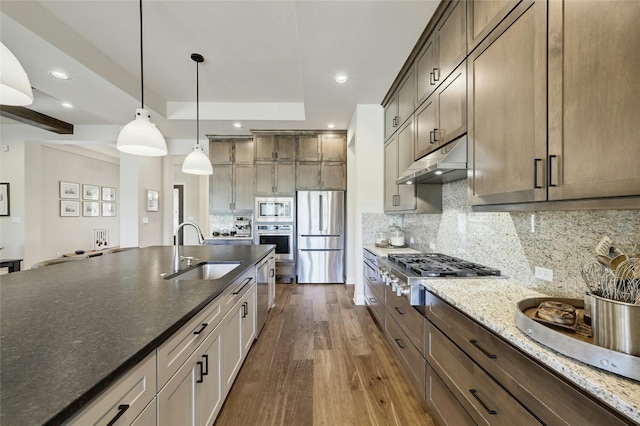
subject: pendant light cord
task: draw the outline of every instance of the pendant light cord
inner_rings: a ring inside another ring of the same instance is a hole
[[[141,78],[141,108],[144,109],[144,83],[143,60],[143,27],[142,4],[142,0],[139,1],[140,17],[140,66],[141,72],[140,70]]]
[[[199,93],[199,63],[200,62],[196,61],[196,98],[197,120],[197,128],[196,141],[196,145],[199,146]]]

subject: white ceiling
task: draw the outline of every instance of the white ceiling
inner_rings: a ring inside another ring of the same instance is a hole
[[[143,0],[145,107],[152,112],[152,119],[167,139],[195,139],[196,66],[189,56],[196,51],[206,58],[200,66],[200,138],[206,134],[231,135],[250,134],[250,129],[324,129],[330,121],[339,129],[346,129],[357,104],[379,104],[433,14],[439,0],[415,1],[231,1]],[[0,34],[2,41],[22,63],[35,90],[36,101],[29,108],[75,125],[122,126],[134,118],[135,109],[140,107],[139,4],[137,0],[101,1],[49,1],[1,0]],[[62,70],[72,77],[67,81],[56,80],[47,73],[53,69]],[[342,86],[333,82],[333,77],[340,72],[349,74],[350,81]],[[59,106],[62,101],[70,102],[76,107],[68,111]],[[230,125],[235,121],[242,121],[244,128],[237,130]]]

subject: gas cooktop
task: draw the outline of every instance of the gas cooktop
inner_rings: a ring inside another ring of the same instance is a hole
[[[476,277],[501,276],[500,270],[495,269],[454,257],[438,253],[403,253],[399,254],[390,254],[387,260],[422,277]]]

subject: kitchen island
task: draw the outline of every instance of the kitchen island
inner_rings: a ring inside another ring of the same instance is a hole
[[[578,388],[609,406],[637,424],[640,424],[640,383],[588,365],[561,354],[531,339],[516,326],[515,317],[517,303],[523,299],[541,297],[546,295],[520,285],[509,279],[459,279],[448,278],[423,280],[426,289],[467,315],[543,365],[552,370]]]
[[[181,255],[194,257],[201,261],[238,262],[239,266],[218,280],[165,280],[161,274],[172,273],[173,246],[150,247],[4,275],[0,287],[0,354],[2,361],[0,372],[0,424],[13,425],[58,424],[66,420],[149,355],[158,347],[272,250],[273,246],[262,245],[230,246],[186,246],[181,248]]]

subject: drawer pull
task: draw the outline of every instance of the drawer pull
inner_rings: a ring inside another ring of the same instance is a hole
[[[249,277],[245,279],[245,281],[241,287],[236,291],[231,294],[235,295],[238,295],[244,288],[252,279],[252,277]]]
[[[492,415],[496,415],[497,411],[488,408],[487,406],[480,398],[477,394],[479,392],[475,389],[469,389],[469,391],[473,396],[481,405],[487,412],[488,414]]]
[[[205,359],[204,368],[202,375],[208,375],[208,355],[206,354],[201,356]]]
[[[402,342],[401,340],[396,338],[397,339],[394,339],[396,343],[399,348],[404,349],[406,348]]]
[[[193,332],[193,334],[198,335],[208,326],[208,323],[202,323],[200,329]]]
[[[198,361],[197,364],[199,366],[200,374],[200,378],[195,381],[198,383],[203,383],[203,378],[204,374],[203,367],[203,363],[202,361]]]
[[[401,315],[404,315],[405,314],[400,308],[396,307],[393,308]]]
[[[473,340],[468,341],[487,357],[491,359],[496,359],[497,357],[497,355],[488,353],[488,352],[481,347],[479,345],[477,341],[478,340],[473,339]]]
[[[125,412],[129,409],[130,405],[126,404],[122,404],[118,406],[118,410],[119,410],[115,417],[106,425],[108,426],[112,426],[117,422],[119,418],[123,416]]]

